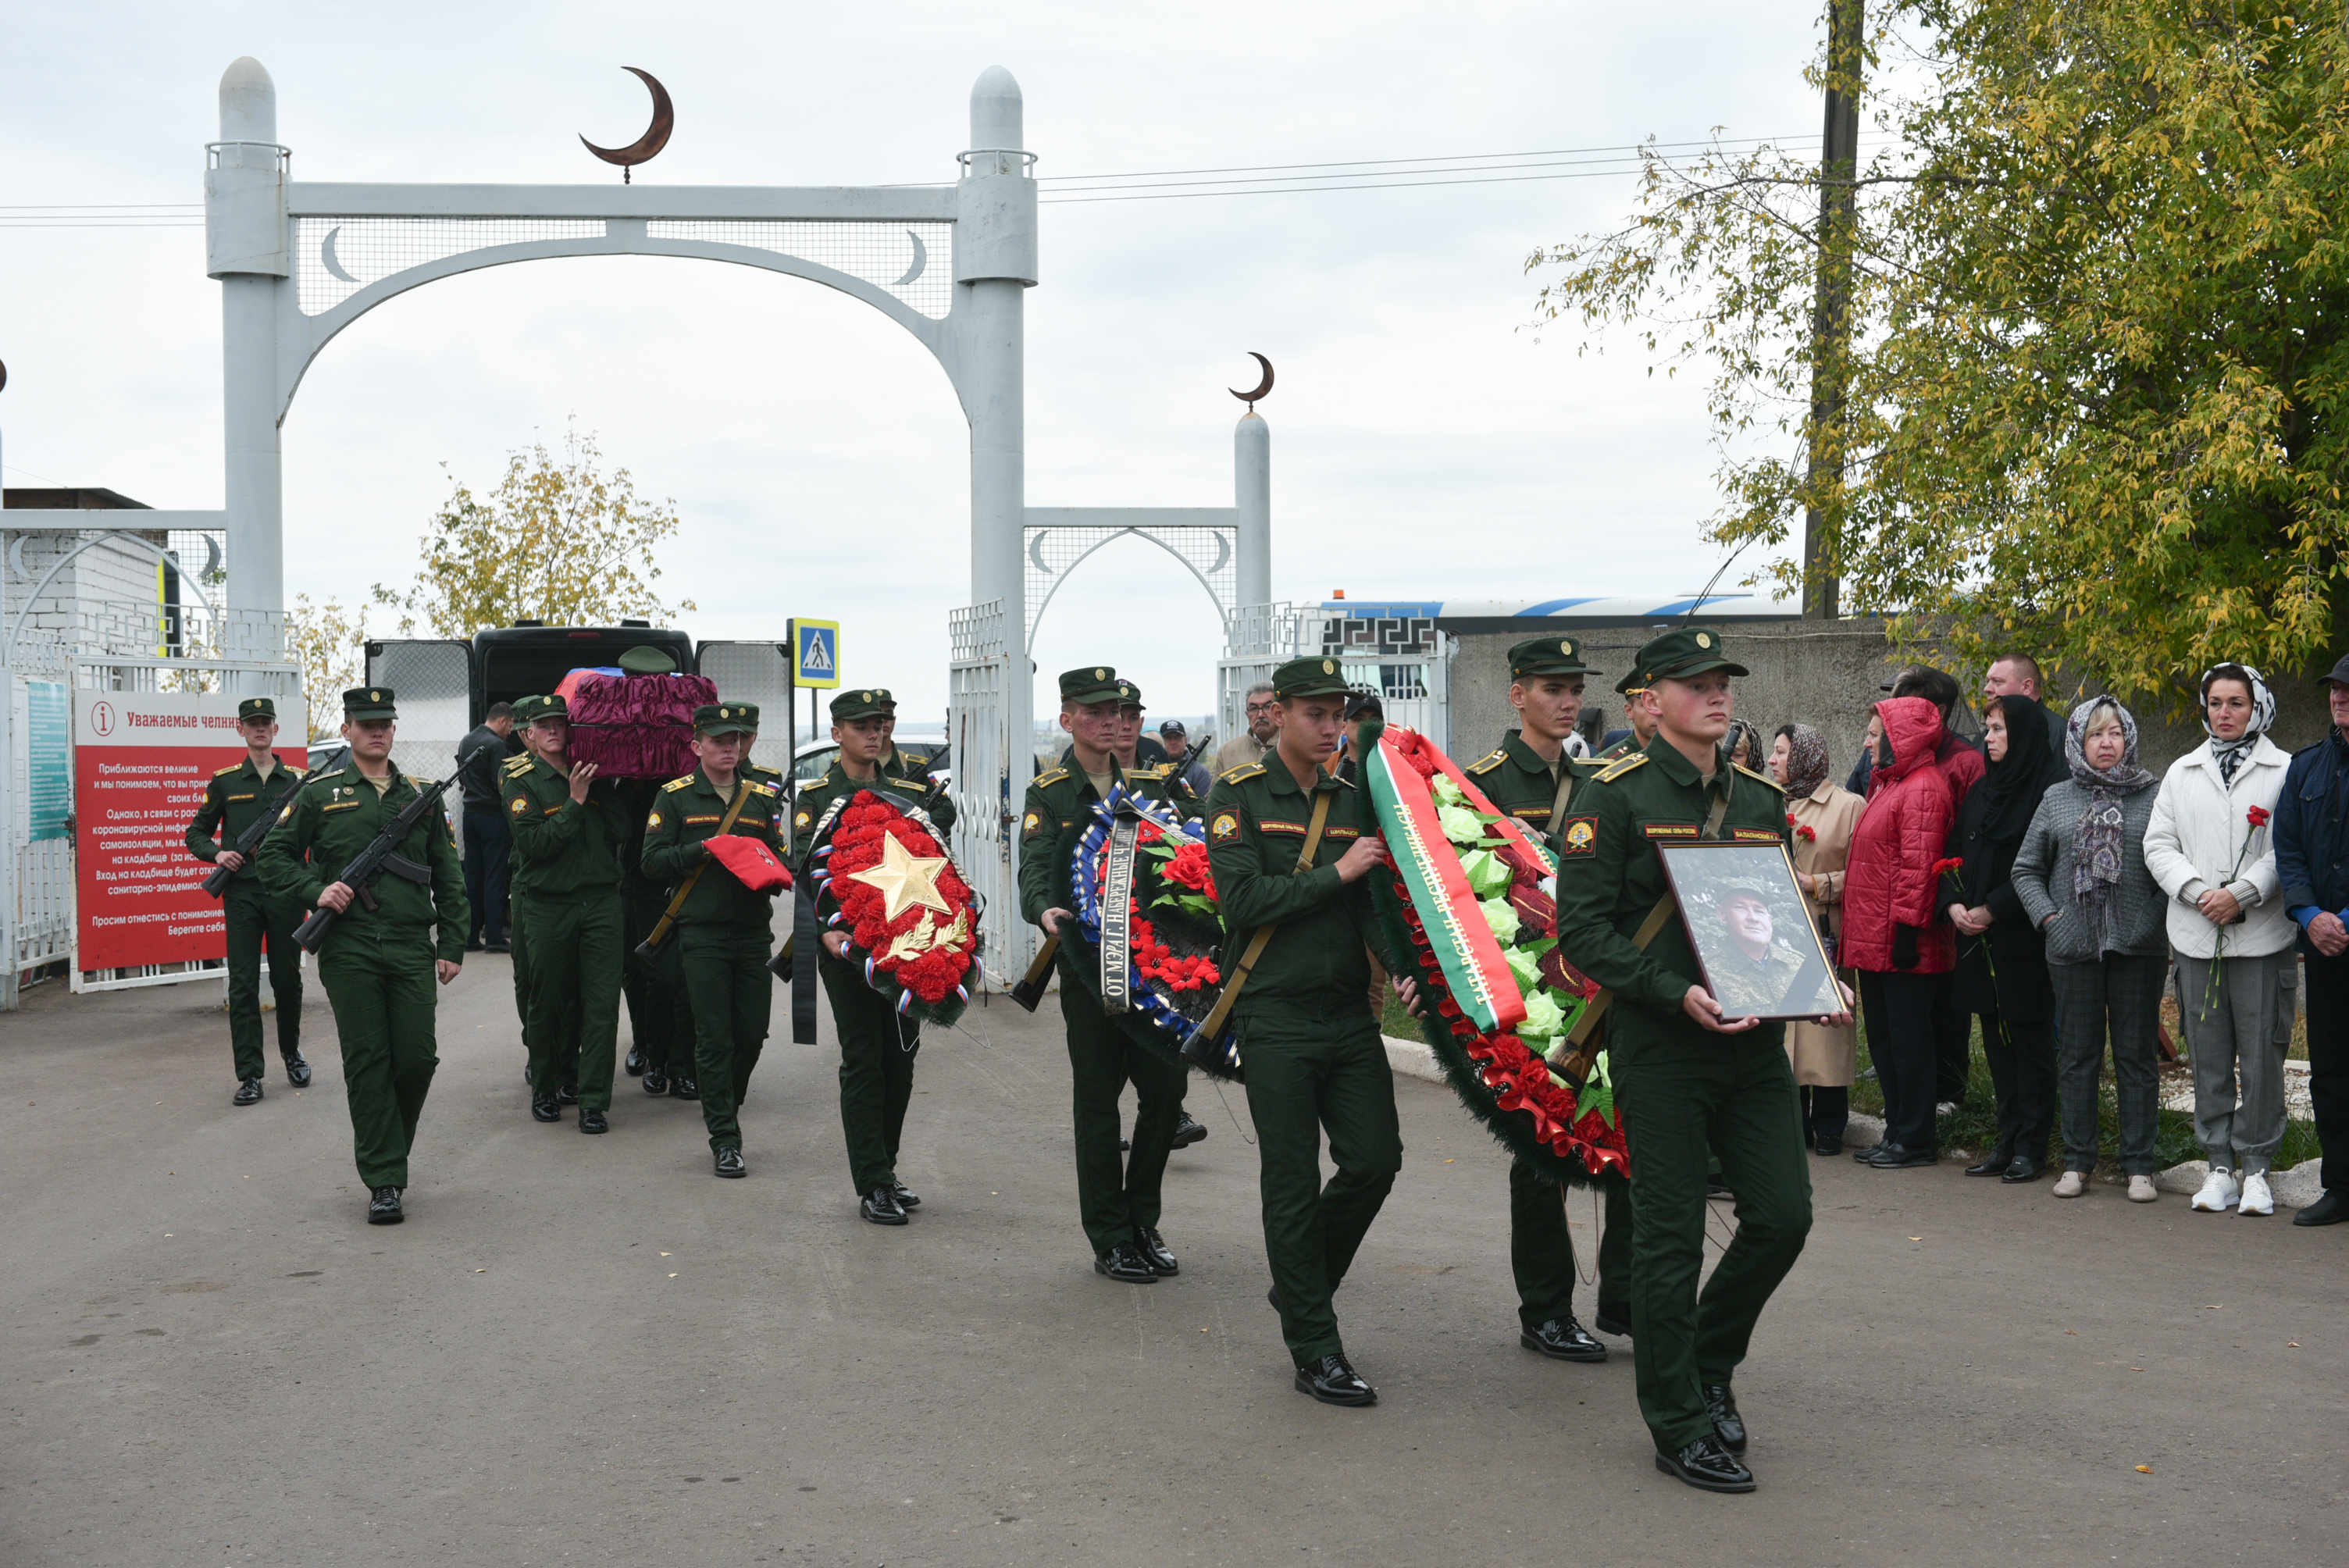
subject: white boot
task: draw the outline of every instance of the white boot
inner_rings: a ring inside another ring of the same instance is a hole
[[[2158,1201],[2158,1193],[2150,1175],[2136,1174],[2128,1177],[2127,1197],[2131,1202],[2148,1203]]]
[[[2075,1198],[2082,1195],[2086,1188],[2086,1179],[2085,1173],[2075,1171],[2066,1171],[2059,1178],[2053,1190],[2054,1197],[2064,1199]]]
[[[2193,1211],[2219,1212],[2235,1205],[2241,1191],[2230,1171],[2225,1168],[2214,1166],[2203,1183],[2191,1199],[2190,1207]],[[2261,1189],[2264,1192],[2265,1185],[2262,1181]]]
[[[2247,1174],[2242,1184],[2239,1213],[2248,1215],[2271,1215],[2274,1211],[2274,1201],[2265,1171]]]

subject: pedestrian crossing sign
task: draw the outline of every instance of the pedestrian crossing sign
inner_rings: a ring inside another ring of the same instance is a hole
[[[802,688],[832,688],[839,686],[839,628],[837,623],[801,619],[792,620],[794,654],[793,686]]]

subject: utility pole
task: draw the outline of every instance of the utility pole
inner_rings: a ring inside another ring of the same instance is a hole
[[[1864,0],[1830,0],[1827,78],[1825,100],[1817,269],[1813,328],[1813,373],[1807,477],[1810,498],[1805,515],[1803,614],[1807,619],[1835,619],[1840,611],[1835,566],[1844,511],[1839,500],[1822,506],[1820,490],[1839,485],[1845,466],[1844,425],[1851,328],[1850,300],[1856,201],[1857,145],[1864,44]]]

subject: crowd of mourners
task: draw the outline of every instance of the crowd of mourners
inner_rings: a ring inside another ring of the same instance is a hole
[[[1854,985],[1884,1107],[1884,1139],[1853,1156],[1878,1171],[1935,1164],[1942,1119],[1964,1098],[1976,1023],[1995,1092],[1997,1139],[1967,1175],[2033,1183],[2056,1161],[2055,1197],[2088,1194],[2099,1161],[2102,1078],[2109,1052],[2117,1116],[2117,1165],[2131,1202],[2155,1202],[2164,991],[2173,989],[2194,1088],[2193,1127],[2210,1170],[2190,1202],[2195,1211],[2274,1213],[2271,1175],[2287,1128],[2286,1064],[2297,1016],[2305,1010],[2311,1110],[2323,1150],[2323,1197],[2294,1218],[2306,1226],[2349,1220],[2349,656],[2326,679],[2333,725],[2322,738],[2289,756],[2270,736],[2277,704],[2258,669],[2230,662],[2205,671],[2198,686],[2207,740],[2158,777],[2140,765],[2137,717],[2113,696],[2091,696],[2064,710],[2042,705],[2043,672],[2028,655],[1994,661],[1982,683],[1978,739],[1952,727],[1965,700],[1955,677],[1930,666],[1907,670],[1869,710],[1865,751],[1840,784],[1818,730],[1788,723],[1768,738],[1741,720],[1730,735],[1737,759],[1785,786],[1798,880],[1830,949]],[[1786,1032],[1812,1145],[1822,1157],[1843,1152],[1857,1066],[1857,1028],[1795,1024]]]

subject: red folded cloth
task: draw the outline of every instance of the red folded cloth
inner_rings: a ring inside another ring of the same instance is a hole
[[[730,872],[753,892],[782,891],[792,886],[792,875],[771,847],[761,841],[731,834],[714,836],[705,841],[709,853]]]

